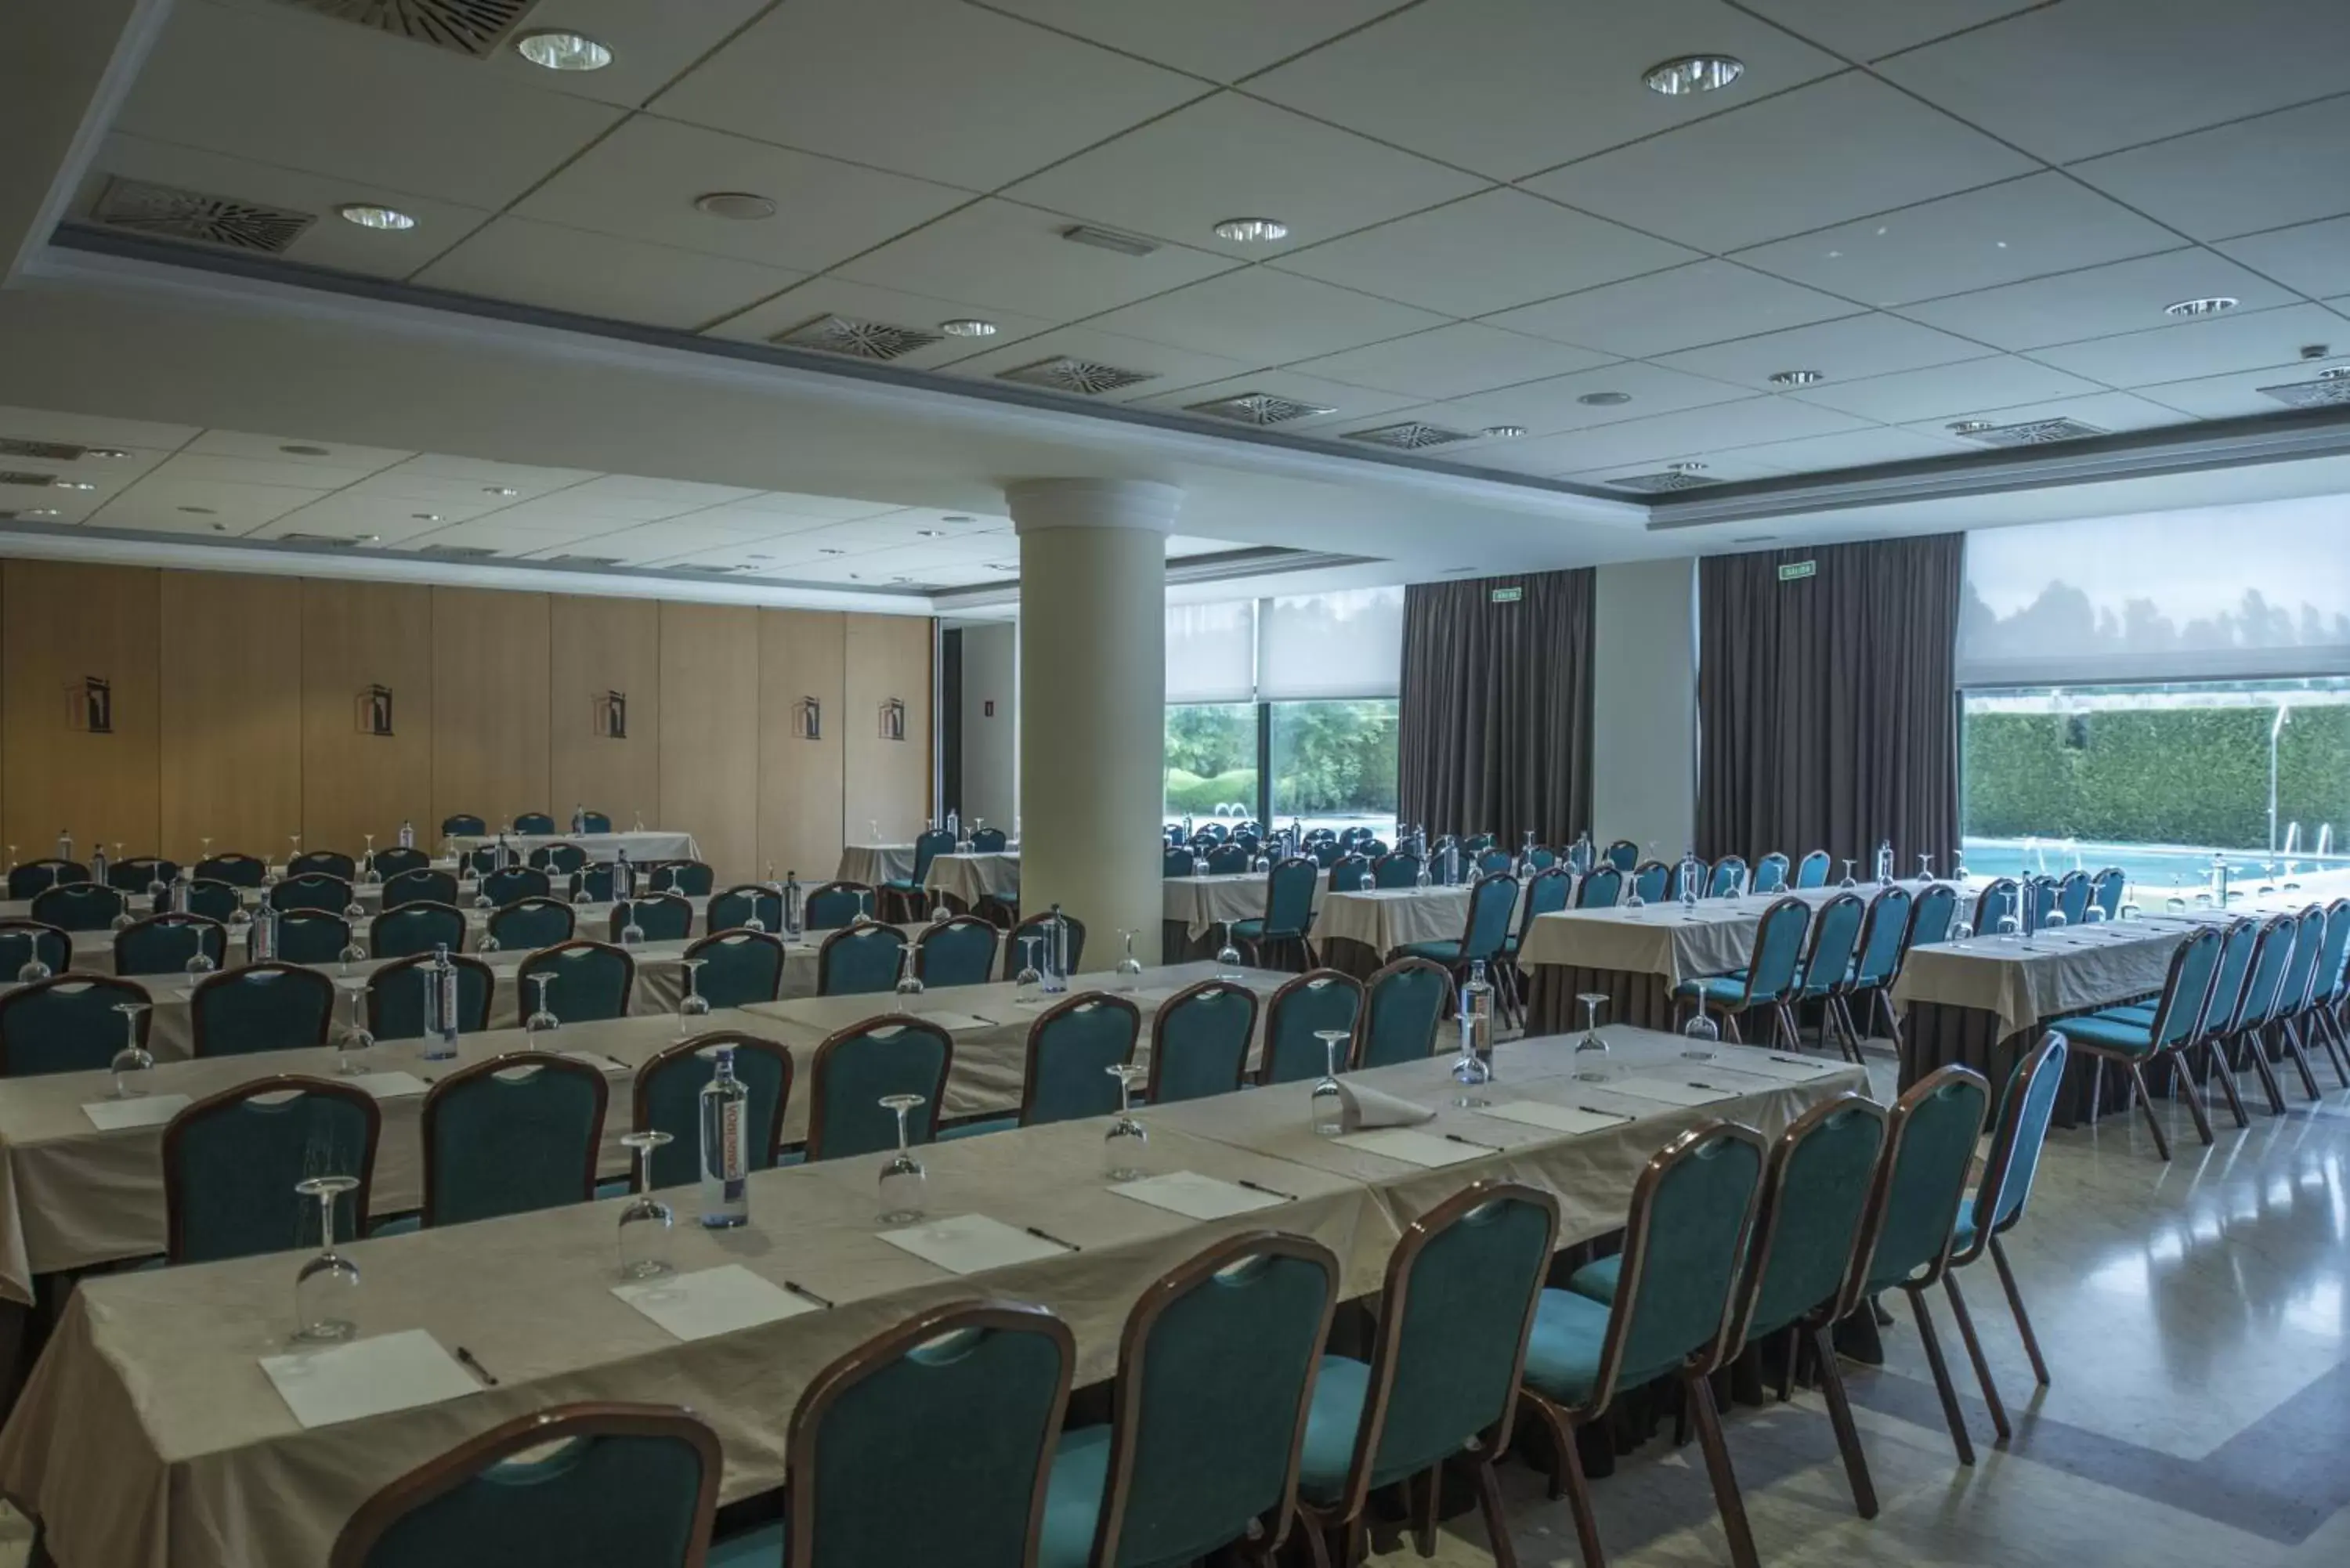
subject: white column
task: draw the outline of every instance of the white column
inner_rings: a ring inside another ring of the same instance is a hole
[[[1640,844],[1643,854],[1673,862],[1694,837],[1697,753],[1695,561],[1677,558],[1599,566],[1595,586],[1593,676],[1594,776],[1593,833],[1600,846],[1621,837]]]
[[[1021,909],[1024,917],[1058,904],[1087,927],[1087,967],[1104,970],[1116,961],[1118,929],[1135,929],[1137,951],[1146,963],[1157,961],[1163,908],[1160,888],[1164,733],[1164,537],[1172,531],[1183,493],[1170,485],[1138,481],[1066,479],[1019,482],[1006,487],[1009,508],[1021,541],[1020,726]]]

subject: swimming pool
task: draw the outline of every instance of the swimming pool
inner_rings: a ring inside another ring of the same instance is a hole
[[[2005,839],[1968,836],[1961,840],[1967,870],[1977,876],[2061,875],[2077,868],[2094,873],[2108,867],[2120,867],[2133,889],[2145,894],[2177,888],[2184,894],[2211,887],[2214,850],[2194,846],[2104,843],[2046,839]],[[2227,852],[2231,888],[2292,882],[2315,898],[2350,895],[2350,856],[2272,857],[2255,852]]]

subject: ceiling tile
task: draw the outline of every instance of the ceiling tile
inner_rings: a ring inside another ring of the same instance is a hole
[[[1173,108],[1203,89],[1196,81],[958,0],[795,0],[771,11],[654,101],[662,115],[978,190],[990,189]]]
[[[1445,324],[1440,316],[1263,267],[1249,267],[1097,317],[1088,325],[1241,360],[1283,364]]]
[[[535,553],[543,557],[567,553],[585,554],[616,559],[627,565],[642,565],[697,550],[738,546],[739,536],[719,530],[699,527],[688,520],[657,522],[583,534],[574,543],[546,545]]]
[[[425,453],[413,457],[381,477],[388,479],[395,475],[411,475],[442,479],[470,480],[487,484],[504,484],[530,496],[596,477],[591,471],[533,466],[449,454]]]
[[[241,484],[284,485],[303,488],[336,489],[366,478],[371,470],[364,468],[340,468],[315,462],[305,464],[284,459],[218,455],[190,450],[171,456],[155,469],[155,474],[167,481],[193,480]]]
[[[44,514],[36,521],[71,521],[139,483],[151,469],[128,462],[108,463],[11,457],[0,460],[0,468],[35,477],[35,483],[0,484],[0,509]]]
[[[1704,460],[1703,479],[1717,484],[1776,477],[1787,471],[1751,458],[1744,452],[1712,455]],[[1618,463],[1562,476],[1578,484],[1607,486],[1618,480],[1647,477],[1659,472],[1659,463],[1655,460],[1631,463]],[[1648,500],[1648,493],[1636,490],[1628,493]]]
[[[376,472],[415,455],[404,451],[315,440],[296,435],[272,435],[209,429],[192,437],[185,445],[187,453],[255,460],[284,465],[296,471],[322,470],[315,483],[320,487],[332,487]],[[248,482],[309,483],[315,482],[297,479],[262,480]]]
[[[842,520],[879,514],[892,509],[834,498],[765,493],[697,512],[692,515],[695,525],[723,531],[739,538],[774,538],[827,526]],[[797,511],[785,509],[785,503],[799,507]]]
[[[847,278],[920,295],[966,296],[987,306],[1045,319],[1073,319],[1109,309],[1232,269],[1238,261],[1178,244],[1164,244],[1149,255],[1133,256],[1063,238],[1074,219],[1001,199],[988,199],[966,207],[847,263],[837,270]]]
[[[582,473],[558,470],[561,479],[532,478],[534,471],[520,470],[512,465],[487,465],[508,471],[487,483],[482,478],[442,476],[416,465],[432,460],[421,457],[394,466],[349,486],[343,493],[441,508],[493,510],[515,504],[518,500],[545,493],[589,476]]]
[[[728,510],[746,514],[766,512],[837,520],[849,520],[885,514],[899,508],[863,500],[786,492],[760,492],[727,504]]]
[[[1244,373],[1253,368],[1253,361],[1204,354],[1084,327],[1071,327],[1050,331],[955,361],[943,368],[946,374],[986,380],[1051,359],[1067,358],[1148,375],[1146,381],[1097,394],[1070,394],[1077,401],[1122,403]]]
[[[450,51],[400,44],[369,29],[277,5],[250,12],[199,4],[175,7],[115,121],[115,129],[143,137],[349,180],[359,188],[408,192],[485,209],[502,207],[611,126],[623,112],[617,108],[502,78]]]
[[[1477,192],[1482,181],[1249,98],[1225,92],[1180,109],[1011,187],[1009,196],[1088,220],[1253,260],[1294,252],[1306,245]],[[1289,239],[1274,244],[1239,244],[1216,238],[1211,230],[1221,219],[1268,216],[1288,224]]]
[[[451,522],[469,520],[489,507],[450,505],[447,510],[432,511],[414,502],[382,496],[359,496],[348,492],[334,493],[285,514],[278,522],[285,529],[355,537],[373,534],[377,542],[395,543],[434,531]]]
[[[1902,0],[1890,5],[1883,0],[1746,0],[1746,6],[1811,42],[1856,60],[1870,60],[2031,8],[2043,0]]]
[[[91,516],[90,524],[106,528],[214,532],[242,535],[270,525],[275,520],[326,493],[323,489],[229,483],[201,480],[161,481],[151,479],[130,488]]]
[[[487,66],[499,74],[532,85],[616,104],[638,107],[770,4],[772,0],[694,0],[691,5],[647,5],[643,0],[545,0],[529,14],[516,36],[552,27],[573,31],[604,44],[612,53],[611,64],[592,72],[550,71],[529,63],[512,48],[499,50]],[[254,4],[280,5],[284,0],[250,0]]]
[[[1490,316],[1485,323],[1630,357],[1645,357],[1859,313],[1861,306],[1722,261],[1707,261]]]
[[[1986,356],[1990,351],[1981,346],[1888,315],[1870,313],[1663,356],[1659,363],[1761,390],[1773,389],[1770,378],[1780,371],[1814,369],[1837,383]]]
[[[420,285],[582,315],[678,329],[693,329],[801,281],[805,275],[724,257],[511,217],[501,217],[414,277]]]
[[[992,321],[1000,330],[993,341],[1000,345],[1030,337],[1055,325],[1053,321],[1019,316],[966,298],[939,298],[875,286],[832,275],[816,278],[707,329],[710,336],[736,341],[767,343],[775,337],[827,315],[934,333],[944,321],[977,317]],[[971,355],[983,340],[943,336],[889,362],[903,368],[934,368]]]
[[[1700,249],[1724,252],[2032,172],[2036,165],[1990,138],[1861,73],[1849,72],[1572,165],[1527,182],[1530,190]]]
[[[2350,213],[2350,161],[2342,152],[2350,143],[2350,95],[2221,127],[2081,164],[2073,173],[2197,239],[2215,240]],[[2350,6],[2340,8],[2346,31],[2350,31]]]
[[[806,272],[818,271],[949,211],[971,198],[953,188],[641,114],[630,119],[515,205],[522,217]],[[704,214],[692,205],[695,197],[709,192],[747,192],[770,198],[779,210],[772,219],[742,221]]]
[[[1447,399],[1586,369],[1607,362],[1609,356],[1472,323],[1458,323],[1422,333],[1299,363],[1293,369],[1340,381],[1431,400]]]
[[[1263,369],[1226,381],[1166,391],[1139,401],[1137,405],[1180,413],[1189,411],[1191,405],[1259,392],[1334,410],[1329,415],[1307,415],[1270,428],[1285,432],[1333,433],[1340,428],[1354,428],[1375,422],[1390,411],[1420,400],[1410,397],[1340,383],[1287,369]],[[1235,421],[1201,414],[1200,420],[1211,428],[1232,430]]]
[[[2106,390],[2101,386],[2028,359],[2003,356],[1824,386],[1794,395],[1805,400],[1887,423],[1902,423],[2078,395],[2093,395]]]
[[[1878,67],[1889,78],[1960,117],[1996,128],[2006,140],[2050,161],[2069,161],[2340,91],[2340,58],[2350,47],[2350,10],[2329,0],[2244,0],[2227,5],[2147,4],[2145,0],[2064,0],[1902,56]]]
[[[1537,435],[1597,426],[1749,398],[1746,389],[1714,379],[1636,361],[1624,362],[1444,402],[1451,418],[1433,421],[1481,427],[1506,424],[1520,425]],[[1621,403],[1588,404],[1584,397],[1624,393],[1631,400]]]
[[[2305,304],[2255,313],[2189,321],[2140,332],[2034,350],[2033,358],[2116,388],[2136,388],[2272,366],[2288,367],[2297,364],[2303,346],[2335,343],[2346,337],[2342,318],[2319,306]]]
[[[1477,316],[1694,260],[1695,253],[1518,191],[1499,189],[1279,257],[1276,265],[1286,270],[1451,315]]]
[[[1708,454],[1708,473],[1729,471],[1734,461],[1764,465],[1784,473],[1807,473],[1961,455],[1981,449],[1949,437],[1901,430],[1868,429],[1741,447],[1717,456]]]
[[[1594,429],[1535,438],[1518,443],[1513,458],[1547,463],[1551,472],[1568,473],[1618,464],[1686,460],[1703,452],[1864,429],[1866,422],[1844,414],[1785,399],[1756,397],[1729,403],[1629,421]]]
[[[1269,8],[1257,0],[1186,0],[1179,5],[1161,0],[993,0],[993,7],[1171,67],[1227,82],[1288,57],[1395,8],[1402,0],[1289,0]]]
[[[651,520],[702,507],[741,503],[761,493],[745,488],[692,481],[626,474],[601,475],[563,493],[562,499],[567,504],[583,509],[612,509],[616,514],[634,515]]]
[[[1973,409],[1911,424],[1905,428],[1928,435],[1950,435],[1949,425],[1961,417],[1988,419],[1999,424],[2026,423],[2047,419],[2072,418],[2107,432],[2118,432],[2184,423],[2178,411],[2133,394],[2108,391],[2061,399],[2054,401],[1993,409]]]
[[[2143,389],[2139,397],[2198,420],[2215,420],[2281,414],[2289,410],[2290,406],[2264,394],[2261,389],[2314,380],[2324,365],[2297,363],[2168,382]]]
[[[2285,286],[2309,296],[2323,297],[2350,292],[2350,216],[2245,236],[2217,244],[2216,249]]]
[[[1782,88],[1837,68],[1834,58],[1718,0],[1645,0],[1634,6],[1609,0],[1428,0],[1249,82],[1249,91],[1430,156],[1507,181],[1731,109],[1762,82]],[[1648,67],[1699,47],[1736,55],[1750,67],[1744,82],[1722,93],[1667,98],[1647,90],[1641,78]]]
[[[200,427],[0,405],[0,436],[88,445],[162,451],[175,450],[203,432]]]
[[[1739,253],[1737,260],[1760,269],[1870,304],[1892,306],[2178,247],[2178,236],[2056,172],[2045,172]]]
[[[2239,297],[2246,309],[2255,310],[2294,302],[2292,293],[2205,250],[2189,248],[1907,306],[1904,316],[2007,349],[2021,350],[2166,325],[2164,307],[2181,299],[2222,296]]]

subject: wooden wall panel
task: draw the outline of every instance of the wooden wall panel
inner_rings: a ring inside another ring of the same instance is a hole
[[[0,615],[0,680],[5,680],[5,829],[0,835],[25,861],[50,855],[60,827],[71,830],[77,858],[86,858],[94,842],[124,843],[131,854],[152,853],[160,838],[159,607],[161,574],[157,570],[24,560],[9,562],[4,579],[5,615]],[[75,716],[87,712],[85,680],[104,681],[109,730],[94,732]],[[245,635],[247,628],[230,627],[215,636]]]
[[[161,852],[189,865],[199,858],[205,837],[215,849],[274,855],[289,848],[289,834],[304,832],[304,592],[299,578],[169,570],[160,576],[161,659],[160,687]]]
[[[660,791],[663,826],[691,832],[721,886],[752,879],[757,873],[759,613],[753,607],[664,603],[660,606],[661,734]]]
[[[794,870],[809,885],[830,878],[837,867],[844,837],[843,729],[850,719],[845,699],[846,617],[838,612],[763,608],[759,613],[759,853],[763,872],[772,863],[779,876]],[[816,703],[816,736],[804,736],[800,705],[810,698]]]
[[[423,848],[438,849],[438,817],[432,808],[433,665],[432,588],[411,586],[306,579],[301,582],[301,762],[305,846],[360,854],[369,833],[380,849],[392,846],[401,820],[412,821]],[[377,685],[390,691],[391,733],[373,734],[361,726],[363,694]]]
[[[861,840],[877,820],[886,841],[905,841],[924,826],[931,811],[931,672],[933,622],[928,618],[853,614],[845,617],[846,698],[843,727],[845,815],[847,837]],[[891,702],[903,704],[902,724],[885,736],[884,708]]]
[[[602,811],[624,829],[639,812],[649,826],[662,826],[660,795],[660,605],[651,600],[555,595],[550,600],[550,812],[564,825],[576,805]],[[608,696],[621,694],[625,735],[611,736]]]
[[[432,590],[434,701],[432,735],[432,824],[456,812],[480,815],[493,830],[522,812],[543,810],[563,816],[550,792],[550,624],[548,595],[435,587]]]

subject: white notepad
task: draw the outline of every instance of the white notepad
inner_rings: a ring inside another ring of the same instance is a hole
[[[881,1233],[879,1238],[955,1274],[971,1274],[1005,1266],[1066,1255],[1068,1249],[981,1214],[967,1214]]]
[[[430,1085],[418,1076],[404,1071],[387,1071],[356,1075],[344,1081],[379,1099],[421,1095],[427,1091]]]
[[[1494,1105],[1481,1108],[1482,1115],[1572,1136],[1581,1136],[1618,1127],[1633,1118],[1619,1113],[1607,1113],[1537,1102],[1519,1101]]]
[[[93,1125],[100,1130],[109,1131],[166,1124],[192,1102],[187,1095],[161,1095],[87,1103],[82,1107]]]
[[[1727,1053],[1717,1060],[1703,1064],[1704,1067],[1786,1082],[1807,1082],[1835,1074],[1845,1064],[1752,1051]]]
[[[360,1339],[337,1345],[261,1358],[259,1364],[302,1427],[313,1428],[445,1401],[476,1393],[482,1386],[426,1331],[419,1329]]]
[[[609,1073],[629,1070],[625,1064],[615,1058],[601,1053],[583,1050],[565,1050],[556,1054],[563,1057],[578,1061],[604,1073]]]
[[[1183,1169],[1111,1186],[1110,1191],[1194,1220],[1208,1220],[1232,1217],[1277,1206],[1286,1200],[1282,1197]]]
[[[1735,1097],[1734,1091],[1718,1086],[1706,1086],[1686,1081],[1648,1078],[1633,1078],[1607,1083],[1605,1086],[1608,1092],[1683,1106],[1703,1106]]]
[[[993,1021],[973,1014],[951,1012],[925,1012],[912,1015],[952,1033],[995,1028]]]
[[[1476,1145],[1454,1142],[1440,1136],[1406,1128],[1389,1127],[1347,1135],[1332,1140],[1336,1145],[1425,1168],[1440,1168],[1464,1162],[1494,1151]]]
[[[696,1340],[822,1309],[739,1265],[730,1264],[693,1272],[613,1286],[615,1294],[681,1340]]]

